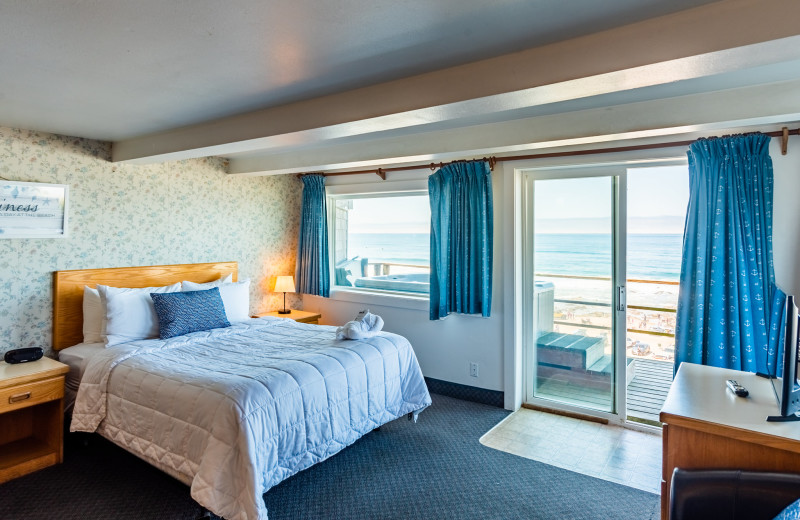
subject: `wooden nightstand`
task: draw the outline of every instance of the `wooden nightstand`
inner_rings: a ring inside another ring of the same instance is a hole
[[[260,317],[269,316],[283,318],[289,318],[299,322],[305,323],[318,324],[322,314],[317,313],[291,309],[290,314],[279,314],[278,311],[272,311],[258,314],[254,317]]]
[[[68,371],[68,366],[46,357],[36,361],[12,365],[0,361],[0,483],[4,482],[61,462],[63,458],[63,402],[65,375]]]

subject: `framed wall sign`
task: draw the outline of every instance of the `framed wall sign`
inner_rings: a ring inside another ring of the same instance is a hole
[[[68,197],[69,185],[22,182],[0,180],[0,238],[59,238],[67,236]]]

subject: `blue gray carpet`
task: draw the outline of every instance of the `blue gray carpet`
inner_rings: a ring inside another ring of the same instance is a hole
[[[270,520],[331,519],[479,519],[483,520],[542,519],[658,519],[659,496],[564,470],[482,446],[477,439],[508,414],[503,409],[433,394],[433,405],[421,414],[418,425],[401,418],[371,433],[344,451],[272,488],[265,496]],[[64,464],[0,485],[0,519],[196,519],[202,510],[190,497],[187,487],[95,435],[85,447],[79,437],[68,436]]]

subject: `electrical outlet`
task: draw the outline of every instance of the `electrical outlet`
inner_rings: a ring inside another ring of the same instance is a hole
[[[470,362],[470,376],[473,377],[478,377],[479,373],[478,363],[474,362]]]

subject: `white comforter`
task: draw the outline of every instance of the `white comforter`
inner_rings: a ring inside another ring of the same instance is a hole
[[[267,519],[267,513],[262,496],[269,488],[296,473],[335,454],[372,429],[411,412],[416,415],[432,402],[410,343],[401,336],[385,332],[361,341],[335,340],[335,327],[304,324],[284,319],[264,318],[166,340],[143,340],[109,348],[90,359],[80,386],[71,422],[71,431],[96,431],[191,486],[191,496],[209,510],[228,519]]]

